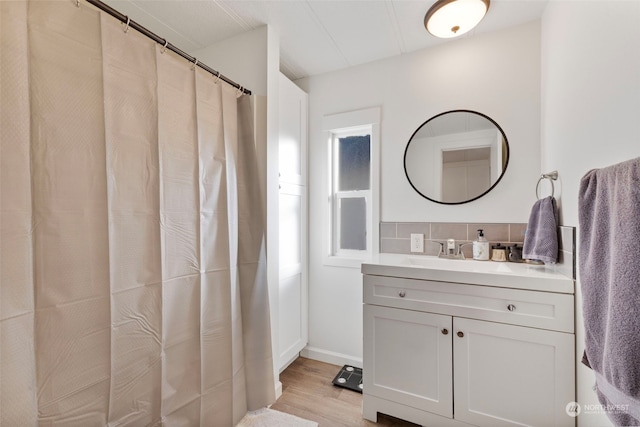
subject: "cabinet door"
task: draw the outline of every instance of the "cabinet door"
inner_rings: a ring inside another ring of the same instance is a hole
[[[364,354],[363,393],[448,417],[452,417],[452,318],[448,316],[364,304]]]
[[[473,425],[490,427],[521,425],[534,426],[574,426],[576,421],[565,413],[566,404],[575,400],[574,384],[574,335],[570,334],[454,317],[454,381],[455,399],[454,418]]]
[[[306,192],[300,186],[288,184],[280,184],[279,207],[280,226],[279,231],[279,314],[278,318],[279,328],[279,367],[282,372],[289,364],[307,344],[307,303],[308,297],[305,266],[306,260]]]
[[[308,308],[307,259],[307,175],[306,171],[307,133],[307,94],[281,74],[280,79],[279,120],[279,239],[278,243],[279,277],[278,310],[278,353],[280,370],[284,370],[306,345],[308,340]]]

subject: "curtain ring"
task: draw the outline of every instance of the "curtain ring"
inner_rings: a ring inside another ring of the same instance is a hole
[[[165,42],[161,50],[161,54],[164,54],[166,50],[168,43],[168,42],[165,38]]]
[[[238,86],[236,89],[236,96],[237,98],[241,97],[244,93],[243,91],[243,87],[242,86]]]
[[[218,83],[220,80],[221,73],[218,71],[215,77],[214,84],[218,84]]]
[[[79,8],[80,8],[80,0],[76,0],[76,7]]]
[[[124,33],[127,33],[129,29],[130,21],[130,19],[127,15],[127,20],[126,25],[124,29]]]
[[[198,64],[198,59],[196,58],[194,58],[194,63],[192,65],[192,70],[195,70]]]

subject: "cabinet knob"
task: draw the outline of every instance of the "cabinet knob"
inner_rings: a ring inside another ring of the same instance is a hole
[[[398,293],[399,297],[404,298],[406,296],[406,292],[404,291],[399,291]]]
[[[458,331],[457,334],[458,337],[464,337],[464,333],[462,331]]]
[[[443,328],[441,331],[443,335],[446,335],[450,332],[445,328]]]
[[[514,311],[516,310],[516,306],[513,304],[509,304],[507,307],[508,310],[510,311]]]

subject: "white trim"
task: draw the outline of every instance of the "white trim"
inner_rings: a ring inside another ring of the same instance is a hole
[[[380,124],[380,107],[374,107],[366,109],[328,115],[324,116],[322,130],[325,131],[330,131],[338,129],[346,129],[354,127],[371,125],[372,124]]]
[[[363,364],[362,357],[357,357],[349,355],[330,351],[314,347],[307,346],[300,353],[301,356],[309,359],[316,360],[331,364],[340,366],[347,365],[362,368]]]
[[[471,424],[464,423],[455,419],[445,417],[420,409],[414,408],[410,406],[380,398],[366,393],[366,390],[363,394],[363,401],[362,408],[363,418],[370,421],[377,422],[377,413],[392,414],[396,414],[395,416],[418,425],[428,426],[449,427],[472,427]]]
[[[323,208],[322,224],[323,230],[323,265],[339,267],[360,268],[363,262],[368,260],[379,253],[379,246],[380,188],[380,107],[375,107],[366,109],[323,116],[323,129],[325,136],[327,155],[323,157],[324,162],[322,166],[323,180],[325,184],[326,204]],[[333,182],[333,172],[330,168],[334,163],[332,158],[333,148],[333,134],[348,131],[356,132],[366,126],[370,132],[370,187],[367,199],[367,251],[347,251],[336,254],[333,247],[333,229],[332,224],[334,213],[332,206],[333,200],[332,186]]]
[[[282,395],[283,389],[282,382],[278,380],[275,385],[275,399],[278,400]]]
[[[437,186],[432,193],[425,193],[432,196],[437,200],[442,200],[443,158],[445,151],[453,151],[467,149],[490,148],[490,159],[495,159],[497,155],[497,149],[498,141],[495,134],[501,136],[500,131],[490,130],[482,130],[463,133],[443,135],[426,139],[434,147],[433,166]],[[496,171],[494,167],[497,162],[490,160],[491,181],[490,186],[494,184],[502,172],[502,158],[496,160],[500,164],[500,172]]]
[[[376,108],[378,121],[372,123],[371,146],[371,156],[370,160],[371,170],[371,208],[371,227],[370,231],[371,237],[371,255],[375,256],[379,254],[379,242],[380,204],[380,129],[380,125],[379,121],[380,111]]]
[[[369,256],[363,256],[361,259],[354,257],[349,258],[342,256],[325,255],[322,265],[334,267],[355,268],[359,270],[361,269],[363,263],[367,262],[369,260]]]

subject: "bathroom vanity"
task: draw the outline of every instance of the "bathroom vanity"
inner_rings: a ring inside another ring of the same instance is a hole
[[[362,265],[364,294],[363,418],[376,422],[378,412],[427,426],[575,426],[575,418],[568,416],[565,407],[575,400],[574,280],[541,266],[463,260],[447,260],[431,257],[382,254],[374,262]]]

